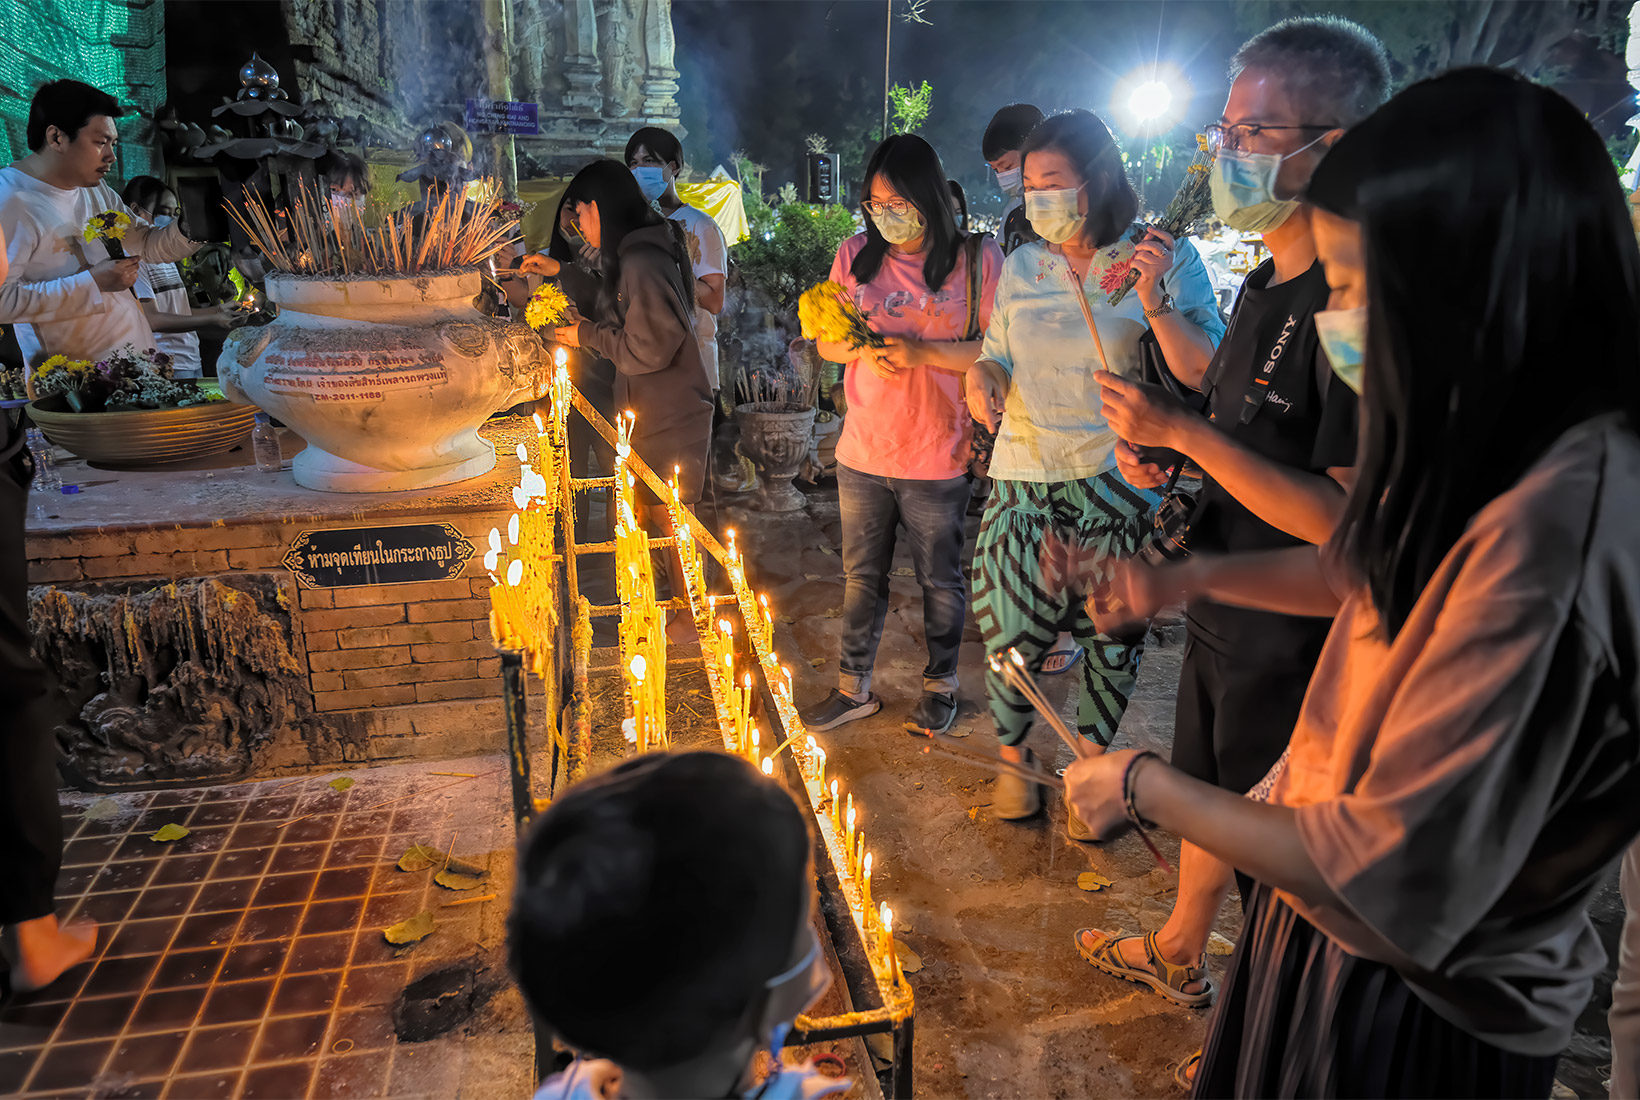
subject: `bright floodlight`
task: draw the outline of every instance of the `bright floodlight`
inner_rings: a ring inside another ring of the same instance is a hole
[[[1166,115],[1172,106],[1173,93],[1168,85],[1160,81],[1152,80],[1139,85],[1132,91],[1128,104],[1129,113],[1137,123],[1147,123]]]

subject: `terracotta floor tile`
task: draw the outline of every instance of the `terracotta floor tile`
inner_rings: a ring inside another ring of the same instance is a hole
[[[125,1037],[116,1044],[110,1063],[110,1069],[122,1074],[129,1074],[138,1079],[163,1078],[170,1074],[187,1038],[187,1032],[175,1032]]]
[[[363,897],[336,901],[314,902],[309,905],[300,927],[300,932],[304,935],[344,931],[350,933],[356,928],[364,907]]]
[[[222,880],[246,877],[256,877],[261,875],[271,859],[273,849],[265,847],[257,847],[238,850],[226,851],[219,855],[210,873],[212,878]]]
[[[261,796],[249,800],[242,821],[276,821],[289,818],[296,803],[295,797],[282,796]]]
[[[325,858],[324,865],[328,868],[335,867],[372,866],[382,859],[382,848],[385,838],[381,836],[356,836],[351,838],[339,839],[332,844]]]
[[[270,1010],[271,1015],[283,1015],[300,1013],[329,1012],[336,1003],[342,979],[342,970],[319,972],[293,975],[288,974],[280,980]]]
[[[226,910],[242,910],[248,907],[257,886],[257,880],[249,878],[239,878],[220,881],[206,880],[190,911],[196,914],[218,912]]]
[[[153,991],[143,995],[126,1029],[134,1034],[188,1029],[195,1021],[205,1000],[207,989],[203,987]]]
[[[224,849],[232,832],[233,825],[191,827],[188,835],[167,845],[170,855],[193,855],[218,853]]]
[[[153,841],[149,837],[152,830],[140,833],[130,833],[121,838],[114,852],[109,858],[116,861],[139,860],[143,859],[156,860],[167,854],[166,843]]]
[[[97,1077],[114,1044],[110,1038],[98,1041],[51,1045],[37,1062],[26,1088],[32,1092],[75,1088]]]
[[[191,829],[211,825],[232,825],[238,823],[246,809],[247,801],[230,801],[227,802],[204,803],[197,806],[187,820],[187,824]]]
[[[168,806],[156,808],[151,807],[138,815],[130,822],[129,831],[133,834],[150,834],[168,824],[185,825],[191,811],[191,807]]]
[[[217,947],[200,950],[182,951],[173,950],[165,955],[155,973],[152,986],[157,989],[209,984],[215,977],[226,953],[226,948]]]
[[[329,847],[327,841],[283,842],[275,851],[268,869],[269,873],[295,873],[305,871],[318,871],[321,867]]]
[[[338,837],[348,838],[385,835],[391,831],[393,810],[384,809],[371,811],[358,811],[346,814],[338,829]]]
[[[245,1100],[262,1100],[267,1097],[276,1100],[288,1100],[292,1097],[303,1097],[307,1095],[317,1068],[313,1060],[282,1065],[255,1068],[246,1073],[241,1096]]]
[[[385,1050],[327,1056],[320,1064],[313,1095],[332,1098],[375,1097],[382,1095],[387,1080],[390,1063],[390,1052]]]
[[[111,861],[97,870],[89,888],[98,893],[142,889],[150,884],[156,870],[163,867],[165,861],[156,862],[144,860],[123,863]]]
[[[160,919],[127,921],[113,932],[105,957],[136,956],[154,955],[163,951],[171,941],[182,922],[174,917]]]
[[[266,1019],[253,1058],[254,1063],[276,1062],[298,1058],[310,1058],[320,1053],[329,1022],[329,1016],[322,1013]]]
[[[357,931],[349,959],[349,967],[361,967],[387,964],[399,960],[406,949],[388,943],[383,936],[382,926],[368,924]]]
[[[431,871],[405,872],[396,867],[397,860],[404,851],[395,847],[385,852],[380,863],[373,868],[370,893],[374,895],[423,890]]]
[[[69,842],[64,848],[63,866],[99,865],[106,861],[120,845],[123,839],[121,835],[88,837],[79,837]]]
[[[275,846],[280,838],[280,832],[277,821],[242,821],[230,830],[228,838],[224,843],[225,849],[259,848]]]
[[[383,1005],[395,1003],[408,981],[408,967],[405,963],[394,964],[350,969],[345,976],[339,1000],[340,1007],[351,1008],[372,1005]]]
[[[323,813],[318,816],[296,821],[282,830],[282,840],[291,843],[300,843],[324,841],[328,842],[334,837],[338,821],[334,814]]]
[[[374,895],[366,901],[360,927],[369,928],[380,928],[407,918],[428,907],[425,889],[412,892]]]
[[[229,911],[197,912],[184,918],[171,947],[172,950],[191,950],[212,947],[225,947],[232,942],[242,917],[242,911],[228,910]]]
[[[192,807],[200,803],[204,797],[204,790],[200,788],[188,788],[182,789],[156,792],[148,806],[153,809],[183,807]]]
[[[137,999],[128,993],[107,997],[78,999],[70,1005],[54,1038],[54,1045],[73,1041],[117,1037],[132,1014]]]
[[[201,801],[208,803],[219,802],[248,801],[260,793],[265,794],[271,793],[273,788],[279,785],[277,780],[259,783],[238,783],[200,789]]]
[[[332,1023],[326,1050],[331,1053],[350,1050],[361,1051],[392,1046],[397,1040],[389,1006],[379,1005],[339,1011]]]
[[[56,894],[59,899],[75,897],[84,892],[98,875],[99,867],[83,864],[82,866],[64,867],[59,873],[56,886]]]
[[[259,1027],[259,1022],[242,1022],[225,1026],[201,1027],[193,1030],[174,1072],[180,1074],[190,1074],[204,1071],[240,1068],[248,1064]]]
[[[100,894],[93,894],[82,897],[73,910],[72,917],[91,919],[100,925],[111,925],[123,920],[130,914],[139,896],[139,892],[134,890]]]
[[[151,919],[169,916],[181,916],[187,913],[199,889],[198,882],[166,886],[152,886],[142,892],[131,912],[132,919]]]
[[[305,903],[311,896],[317,876],[313,871],[266,875],[257,886],[251,901],[251,908],[260,908],[284,904]]]
[[[143,989],[152,975],[157,963],[157,955],[128,957],[103,957],[91,972],[82,992],[84,996],[129,995]]]
[[[243,1078],[243,1074],[237,1070],[173,1078],[169,1082],[164,1096],[169,1100],[228,1100],[234,1096]]]
[[[333,867],[320,873],[313,900],[325,900],[364,897],[368,892],[373,869],[369,866]]]
[[[205,880],[217,858],[211,854],[189,855],[169,853],[157,865],[152,881],[147,885],[156,886],[166,886],[196,884]]]
[[[111,1100],[160,1100],[168,1083],[163,1077],[143,1080],[130,1080],[128,1074],[118,1073],[118,1084],[108,1084],[91,1095],[99,1098],[107,1097]]]
[[[0,1095],[11,1095],[21,1092],[23,1085],[41,1052],[40,1048],[0,1051]]]
[[[275,976],[280,972],[290,952],[290,944],[275,939],[236,946],[228,952],[218,980],[229,982]]]
[[[339,969],[347,963],[352,945],[353,933],[349,931],[339,933],[301,937],[296,939],[290,950],[286,967],[286,972],[292,974],[323,970]]]
[[[267,939],[284,939],[294,935],[299,924],[305,907],[300,905],[288,905],[270,908],[254,909],[247,912],[235,939],[245,942]]]
[[[201,1019],[213,1021],[233,1022],[259,1019],[263,1015],[272,996],[276,980],[269,978],[215,986],[206,1000]]]

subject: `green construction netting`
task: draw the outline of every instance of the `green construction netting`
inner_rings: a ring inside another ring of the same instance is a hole
[[[7,163],[27,153],[25,133],[29,102],[37,86],[50,80],[69,77],[90,83],[114,95],[121,103],[151,113],[166,97],[163,0],[0,0],[0,102],[0,163]],[[121,149],[116,174],[123,178],[154,171],[157,165],[150,137],[152,127],[146,119],[132,115],[120,121]]]

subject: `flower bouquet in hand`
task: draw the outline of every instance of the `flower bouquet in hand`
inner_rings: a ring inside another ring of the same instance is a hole
[[[560,287],[551,282],[545,282],[534,292],[525,308],[525,319],[532,329],[539,331],[544,328],[557,327],[569,314],[570,302]]]
[[[1154,226],[1177,239],[1191,235],[1199,223],[1207,218],[1213,211],[1210,184],[1211,168],[1216,155],[1205,137],[1197,135],[1198,152],[1186,172],[1185,180]],[[1114,307],[1137,285],[1140,273],[1137,268],[1129,267],[1125,275],[1108,296],[1108,303]],[[1129,238],[1136,244],[1145,237],[1148,227],[1139,227]]]
[[[103,240],[111,259],[123,259],[125,255],[122,243],[124,236],[132,224],[131,218],[126,213],[115,211],[105,211],[91,216],[82,232],[83,237],[87,242]]]
[[[799,298],[798,306],[802,335],[806,339],[844,344],[853,350],[863,347],[882,348],[886,346],[886,340],[870,329],[865,317],[852,300],[844,287],[837,283],[826,280],[807,290]]]

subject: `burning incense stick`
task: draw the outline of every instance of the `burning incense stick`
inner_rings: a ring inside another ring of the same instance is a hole
[[[946,735],[924,730],[916,735],[929,738],[934,744],[923,746],[923,752],[948,757],[991,769],[1000,773],[1012,774],[1029,782],[1038,783],[1059,790],[1064,788],[1063,780],[1049,772],[1023,764],[1012,762],[968,746]]]
[[[1012,646],[1008,651],[1007,660],[1001,660],[995,654],[988,658],[992,670],[1002,675],[1006,681],[1024,696],[1078,758],[1094,755],[1083,739],[1068,728],[1033,680],[1022,657]]]

